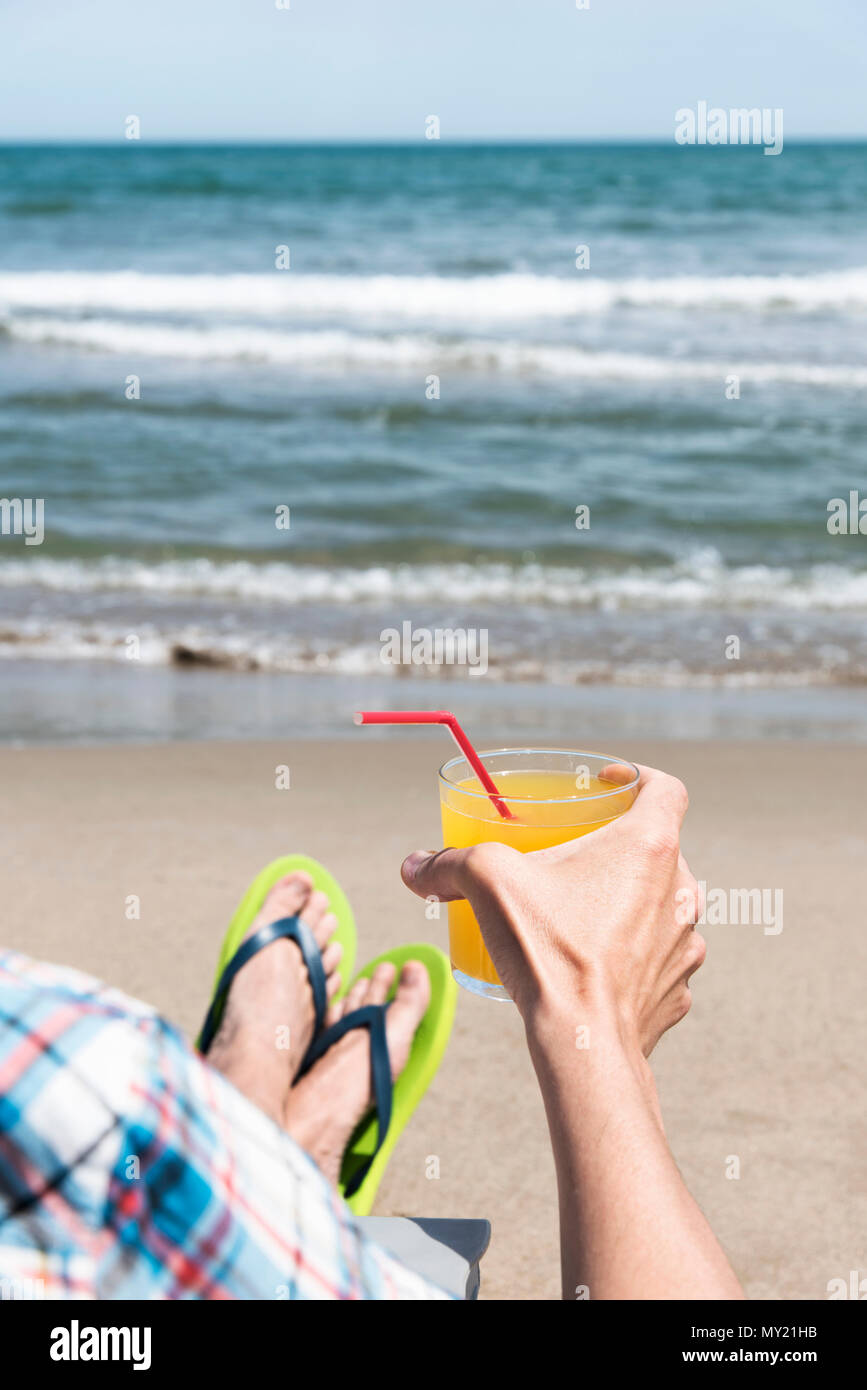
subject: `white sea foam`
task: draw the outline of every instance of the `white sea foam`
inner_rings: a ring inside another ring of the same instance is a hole
[[[378,371],[428,371],[434,368],[568,379],[648,381],[722,381],[732,373],[745,384],[781,383],[856,389],[867,387],[867,366],[774,361],[739,362],[586,350],[573,347],[480,339],[447,342],[430,335],[368,335],[336,330],[286,332],[250,327],[191,328],[96,319],[76,321],[36,316],[6,322],[6,332],[29,343],[70,345],[94,351],[196,360],[246,361],[295,367],[316,372],[350,367]]]
[[[804,645],[785,667],[768,662],[759,669],[720,669],[717,648],[711,654],[694,652],[691,664],[651,657],[636,650],[627,659],[622,652],[615,657],[577,652],[570,658],[552,658],[546,653],[500,649],[485,678],[491,682],[535,682],[550,685],[603,684],[662,688],[771,687],[777,688],[867,683],[867,666],[857,660],[822,661],[810,645]],[[439,666],[403,668],[383,664],[377,640],[338,639],[313,641],[291,635],[249,631],[228,635],[194,624],[155,628],[143,624],[136,664],[154,667],[176,666],[281,674],[318,674],[443,680],[456,674]],[[28,619],[0,626],[0,660],[97,661],[130,666],[127,629],[81,617],[47,621]]]
[[[238,560],[168,560],[152,563],[110,556],[91,562],[35,556],[0,560],[0,589],[39,588],[69,594],[132,593],[164,599],[210,598],[291,608],[306,605],[385,607],[458,603],[482,607],[644,611],[665,609],[823,611],[867,611],[867,569],[850,570],[840,565],[813,565],[801,571],[763,565],[728,567],[714,550],[694,552],[678,564],[648,568],[636,566],[619,571],[530,564],[515,566],[493,563],[416,564],[324,567]]]
[[[507,321],[600,314],[619,306],[689,310],[716,306],[743,310],[811,312],[820,310],[863,311],[867,306],[867,266],[806,275],[687,276],[604,279],[577,272],[569,278],[516,273],[470,277],[298,274],[293,271],[262,274],[145,274],[135,271],[81,272],[0,272],[0,307],[39,311],[108,311],[122,313],[213,313],[261,317],[301,315],[410,320]]]

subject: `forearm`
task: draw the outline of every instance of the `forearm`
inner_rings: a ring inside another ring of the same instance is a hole
[[[562,1011],[540,1010],[528,1023],[528,1039],[544,1100],[551,1136],[559,1187],[563,1297],[574,1300],[586,1287],[592,1299],[737,1299],[744,1295],[706,1220],[685,1187],[666,1142],[650,1070],[638,1046],[624,1041],[617,1026],[602,1013],[580,1021],[589,1028],[585,1046],[576,1046],[576,1020]]]

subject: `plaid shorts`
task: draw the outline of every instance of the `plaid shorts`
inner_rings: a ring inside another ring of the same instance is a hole
[[[148,1007],[74,970],[35,962],[17,953],[0,952],[0,1297],[68,1299],[433,1299],[449,1297],[361,1235],[349,1210],[305,1153],[277,1126],[200,1057],[179,1031]]]

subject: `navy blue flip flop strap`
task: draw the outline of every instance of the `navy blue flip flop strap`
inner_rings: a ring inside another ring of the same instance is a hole
[[[345,1016],[314,1040],[305,1057],[299,1073],[300,1077],[350,1030],[367,1026],[370,1036],[370,1058],[372,1090],[377,1118],[377,1141],[373,1154],[352,1176],[343,1193],[346,1198],[353,1196],[364,1180],[387,1134],[391,1119],[393,1087],[385,1024],[385,1017],[388,1004],[368,1004]]]
[[[327,1006],[326,976],[319,947],[309,926],[298,917],[294,916],[281,919],[261,928],[243,942],[226,966],[219,981],[201,1031],[199,1049],[202,1054],[207,1053],[219,1026],[229,988],[236,975],[251,958],[274,941],[283,938],[294,941],[298,946],[308,973],[313,994],[316,1031],[320,1028]]]

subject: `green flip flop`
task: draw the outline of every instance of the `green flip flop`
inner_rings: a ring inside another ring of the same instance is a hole
[[[457,989],[447,955],[430,944],[414,944],[389,950],[364,967],[356,978],[370,977],[378,965],[388,960],[396,965],[397,976],[388,1001],[393,997],[401,969],[408,960],[417,960],[427,968],[432,992],[428,1008],[416,1032],[406,1066],[392,1084],[385,1030],[386,1004],[362,1006],[319,1035],[310,1048],[301,1069],[301,1075],[350,1029],[366,1026],[370,1033],[372,1089],[375,1101],[374,1111],[363,1119],[351,1137],[343,1159],[338,1187],[356,1216],[368,1215],[389,1159],[397,1141],[436,1072],[449,1039],[456,1006]]]
[[[230,923],[221,947],[210,1009],[197,1043],[200,1050],[206,1052],[217,1026],[232,978],[251,955],[279,936],[287,936],[297,942],[310,972],[315,998],[324,987],[315,970],[317,951],[311,934],[297,918],[287,919],[257,933],[242,947],[242,942],[272,887],[290,873],[304,871],[311,877],[315,889],[324,892],[329,900],[329,909],[337,917],[338,926],[330,940],[343,947],[340,965],[341,986],[334,997],[339,999],[346,991],[354,966],[356,951],[356,933],[353,913],[345,894],[333,876],[314,859],[301,855],[279,857],[265,867],[250,884]]]

